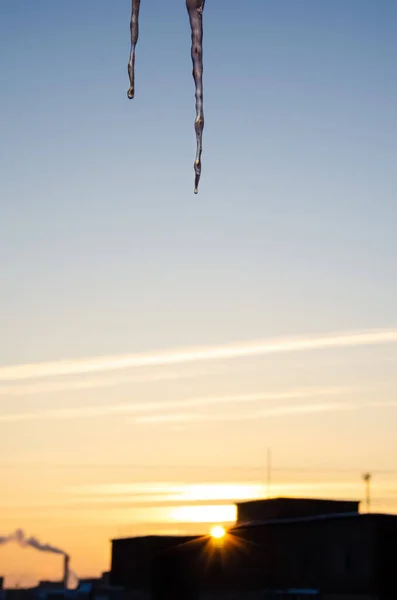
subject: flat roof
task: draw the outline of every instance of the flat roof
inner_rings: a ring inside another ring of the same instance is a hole
[[[309,503],[324,504],[341,504],[339,505],[348,504],[360,504],[360,500],[338,499],[317,498],[307,497],[278,497],[259,499],[246,500],[236,503],[237,506],[244,506],[256,504],[289,503],[304,503],[311,504]]]
[[[385,513],[369,513],[350,512],[346,513],[332,513],[321,515],[315,515],[300,517],[272,518],[264,520],[251,521],[237,524],[229,529],[231,530],[242,529],[257,526],[268,525],[301,523],[310,522],[315,522],[331,520],[346,520],[350,519],[373,520],[378,519],[382,520],[393,519],[397,520],[397,514]]]
[[[170,535],[154,534],[156,535],[136,536],[131,536],[119,538],[113,538],[109,541],[113,542],[135,540],[160,540],[158,539],[165,540],[194,540],[203,536],[197,535]]]

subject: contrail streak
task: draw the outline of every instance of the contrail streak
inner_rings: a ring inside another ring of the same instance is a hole
[[[14,383],[7,383],[0,387],[0,396],[18,396],[50,394],[93,389],[116,387],[128,384],[134,384],[153,383],[163,381],[177,381],[192,378],[196,378],[208,373],[208,371],[203,371],[172,373],[174,372],[150,373],[146,372],[146,374],[133,376],[116,376],[112,378],[107,375],[103,377],[89,379],[81,378],[74,380],[69,379],[65,380],[61,379],[39,382],[31,384],[25,382],[18,386]]]
[[[388,402],[342,403],[313,404],[294,406],[296,405],[290,405],[250,412],[243,414],[216,414],[192,413],[168,414],[144,416],[136,418],[136,423],[147,424],[199,423],[214,422],[235,422],[250,421],[278,417],[308,414],[318,414],[332,412],[352,412],[366,409],[387,408],[393,408],[397,407],[397,401],[390,401]]]
[[[12,413],[0,415],[0,422],[17,422],[35,420],[60,420],[78,418],[89,418],[105,416],[144,414],[168,410],[196,408],[228,404],[251,403],[321,397],[339,395],[352,391],[352,388],[320,388],[318,389],[296,389],[282,392],[216,396],[201,397],[170,401],[144,402],[135,402],[108,405],[110,404],[93,406],[50,409],[27,413]]]
[[[362,332],[345,332],[319,336],[273,339],[261,341],[255,341],[219,346],[211,346],[178,350],[172,350],[155,353],[147,353],[58,361],[42,363],[5,366],[0,367],[0,381],[18,381],[30,379],[76,375],[91,373],[143,367],[149,367],[191,363],[202,361],[212,361],[278,354],[282,353],[339,348],[344,348],[392,343],[397,342],[397,330],[371,330]]]

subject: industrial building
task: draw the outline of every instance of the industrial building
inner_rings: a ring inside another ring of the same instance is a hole
[[[3,594],[0,598],[3,600],[125,600],[124,589],[120,588],[110,587],[108,579],[108,573],[103,573],[101,578],[80,579],[77,588],[73,589],[69,589],[64,586],[64,581],[40,581],[36,587],[32,588],[15,588],[3,590]]]
[[[109,576],[110,585],[124,588],[130,592],[129,596],[133,597],[131,593],[133,591],[135,596],[143,599],[151,587],[151,566],[155,557],[177,546],[191,543],[198,537],[192,536],[187,536],[183,537],[175,536],[148,536],[141,537],[118,539],[112,540],[111,570]]]
[[[155,600],[261,600],[317,598],[323,600],[388,600],[397,599],[395,575],[397,560],[397,516],[381,514],[360,514],[358,502],[348,502],[285,498],[279,498],[237,504],[238,519],[236,525],[220,540],[209,537],[181,538],[139,538],[113,541],[111,582],[138,591],[136,581],[143,595],[135,596]]]

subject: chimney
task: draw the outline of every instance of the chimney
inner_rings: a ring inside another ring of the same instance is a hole
[[[69,574],[69,565],[70,559],[69,555],[65,554],[64,557],[64,562],[63,581],[63,586],[66,590],[68,586]]]

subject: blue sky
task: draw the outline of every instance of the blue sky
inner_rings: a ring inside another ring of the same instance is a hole
[[[274,394],[271,408],[297,389],[311,389],[298,403],[325,402],[319,389],[354,402],[392,401],[397,390],[395,344],[358,343],[356,348],[343,347],[230,362],[220,362],[216,368],[180,366],[165,375],[157,369],[109,382],[109,373],[99,381],[64,378],[36,383],[2,380],[2,367],[31,363],[57,365],[59,360],[171,351],[203,345],[206,349],[254,340],[302,338],[376,329],[393,332],[397,326],[396,158],[397,152],[396,3],[392,0],[282,0],[207,0],[205,10],[205,119],[203,167],[199,196],[193,196],[194,100],[188,20],[183,1],[142,0],[140,36],[136,61],[136,98],[127,101],[130,3],[104,1],[2,0],[0,7],[0,301],[0,404],[2,415],[138,402],[156,402],[250,394]],[[207,425],[206,452],[202,452],[202,427],[187,420],[179,429],[148,429],[121,417],[94,417],[87,431],[87,421],[74,414],[71,457],[69,420],[48,424],[48,420],[1,422],[0,448],[11,461],[103,461],[107,460],[104,438],[112,447],[109,460],[159,464],[178,463],[183,448],[183,463],[224,464],[253,465],[267,435],[281,462],[290,464],[290,444],[297,444],[297,464],[307,464],[316,439],[325,445],[317,463],[342,465],[354,431],[355,447],[349,464],[356,466],[363,456],[379,468],[393,468],[396,409],[380,407],[363,413],[316,413],[307,418],[287,416],[265,430],[253,422]],[[3,483],[15,499],[20,485],[10,472]],[[93,484],[106,485],[115,480],[104,472]],[[223,400],[215,418],[231,413]],[[77,484],[81,475],[68,473],[67,485]],[[34,518],[27,508],[26,519],[35,527]]]
[[[194,111],[187,18],[183,3],[143,2],[137,62],[137,97],[133,103],[126,100],[126,54],[128,59],[129,2],[56,3],[43,0],[33,3],[5,0],[1,8],[1,116],[2,143],[1,216],[3,309],[1,319],[8,339],[1,356],[5,363],[163,346],[256,337],[260,333],[284,333],[385,324],[394,318],[396,244],[393,236],[396,211],[393,195],[397,176],[394,170],[397,86],[394,69],[396,50],[393,28],[397,10],[394,2],[353,1],[319,2],[250,2],[242,12],[236,2],[207,2],[205,18],[205,92],[206,124],[201,193],[197,199],[191,196],[194,149]],[[58,339],[45,335],[56,326]]]

